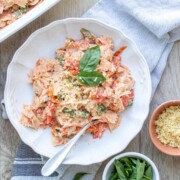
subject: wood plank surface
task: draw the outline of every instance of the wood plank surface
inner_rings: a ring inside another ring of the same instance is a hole
[[[99,0],[63,0],[43,15],[15,34],[0,44],[0,99],[3,99],[3,94],[6,77],[6,73],[7,67],[13,56],[18,47],[28,38],[31,33],[55,20],[61,19],[69,17],[79,17],[98,1]],[[159,152],[153,145],[150,140],[148,132],[148,117],[146,122],[145,122],[142,130],[129,145],[124,151],[133,151],[140,152],[146,155],[152,159],[156,164],[160,172],[161,178],[163,180],[180,180],[180,158],[177,158],[165,155]],[[172,51],[170,54],[166,68],[151,104],[150,109],[150,113],[161,103],[167,100],[172,99],[180,99],[180,42],[176,42],[174,46]],[[18,135],[12,126],[9,121],[3,120],[0,115],[0,180],[6,180],[10,179],[12,163],[20,140]],[[101,178],[104,167],[108,160],[103,163],[98,172],[94,180],[101,180]],[[0,112],[1,115],[1,109]]]

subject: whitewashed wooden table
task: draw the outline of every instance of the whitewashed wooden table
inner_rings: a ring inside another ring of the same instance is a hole
[[[33,22],[2,43],[0,45],[0,99],[4,98],[3,97],[4,88],[6,77],[6,73],[7,67],[12,58],[13,55],[17,48],[26,40],[29,35],[37,29],[42,27],[46,25],[55,20],[70,17],[79,17],[97,2],[99,0],[62,0],[60,3]],[[133,151],[140,152],[146,155],[152,159],[156,164],[160,172],[161,178],[163,180],[180,180],[180,158],[168,156],[163,154],[156,149],[151,142],[149,137],[148,130],[148,118],[144,125],[142,131],[136,137],[129,145],[124,151]],[[170,55],[168,61],[166,68],[151,104],[150,109],[150,115],[155,107],[161,103],[167,100],[174,99],[180,99],[180,42],[176,42],[174,46]],[[12,163],[20,140],[18,135],[12,126],[9,121],[4,121],[0,115],[0,180],[6,180],[10,179]],[[101,176],[105,165],[107,161],[105,161],[100,168],[94,180],[101,180]]]

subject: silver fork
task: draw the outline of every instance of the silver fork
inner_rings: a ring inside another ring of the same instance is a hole
[[[71,149],[81,136],[88,128],[94,121],[95,121],[97,120],[94,120],[90,122],[83,127],[69,142],[70,143],[68,143],[58,152],[45,163],[41,170],[41,174],[44,176],[48,176],[52,174],[62,163],[68,154]]]

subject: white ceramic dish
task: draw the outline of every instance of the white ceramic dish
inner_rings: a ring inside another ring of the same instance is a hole
[[[0,31],[0,43],[19,30],[31,22],[45,12],[61,0],[44,0],[44,1],[25,14],[20,18],[11,24],[7,26],[1,30]]]
[[[160,180],[160,178],[158,170],[156,166],[153,161],[146,156],[140,153],[132,152],[126,152],[128,153],[123,153],[116,156],[109,161],[105,168],[103,173],[102,180],[109,180],[110,175],[114,168],[114,164],[113,164],[115,159],[119,159],[125,157],[133,157],[140,158],[144,160],[150,164],[153,170],[153,180]]]
[[[73,148],[64,163],[65,164],[80,164],[85,165],[100,162],[113,155],[123,150],[136,135],[140,131],[149,111],[149,106],[151,94],[151,82],[149,70],[146,62],[134,43],[130,40],[120,31],[99,21],[91,19],[75,19],[68,19],[56,21],[41,29],[33,33],[17,51],[14,56],[12,61],[9,66],[7,72],[7,80],[5,88],[5,101],[7,112],[11,122],[19,134],[22,140],[31,147],[39,154],[49,157],[53,156],[63,146],[55,147],[52,146],[50,129],[42,130],[35,130],[25,127],[18,122],[21,116],[21,111],[23,104],[28,104],[32,102],[33,94],[32,86],[28,82],[28,74],[30,69],[34,67],[37,60],[43,57],[54,57],[55,53],[55,49],[63,45],[66,37],[70,37],[78,39],[82,37],[80,31],[81,27],[88,29],[97,35],[103,35],[112,36],[116,49],[123,45],[129,46],[122,54],[122,62],[129,67],[136,82],[135,87],[135,94],[134,105],[122,113],[122,124],[111,134],[110,132],[106,131],[101,139],[93,139],[90,134],[83,136]]]

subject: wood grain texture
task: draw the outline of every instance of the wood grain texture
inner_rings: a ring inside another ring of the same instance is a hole
[[[13,55],[19,46],[28,38],[31,33],[55,20],[61,19],[69,17],[79,17],[99,0],[63,0],[43,15],[15,34],[2,43],[0,45],[0,99],[3,99],[3,94],[6,77],[6,73],[7,67],[12,58]],[[142,131],[136,137],[129,145],[124,151],[134,151],[143,153],[149,157],[157,164],[162,180],[180,180],[180,159],[167,156],[159,152],[153,145],[150,140],[148,132],[148,117],[147,120],[144,124]],[[168,63],[160,83],[151,104],[150,109],[150,113],[161,103],[167,100],[172,99],[180,99],[180,93],[179,89],[180,85],[180,42],[176,42],[174,46],[172,51],[168,59]],[[12,164],[18,144],[20,140],[18,135],[12,126],[9,121],[4,121],[0,115],[0,180],[10,179],[11,172],[11,168]],[[108,160],[103,163],[96,176],[94,180],[100,180],[101,178],[104,167]]]

